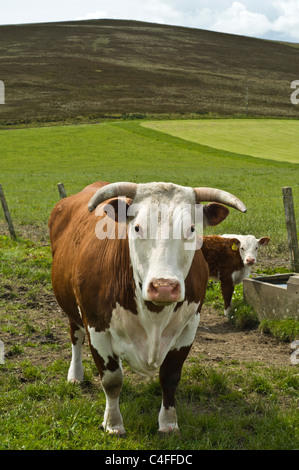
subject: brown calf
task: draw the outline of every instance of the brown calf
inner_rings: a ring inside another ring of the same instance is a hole
[[[258,239],[251,235],[226,235],[224,236],[204,236],[203,239],[202,251],[209,267],[210,277],[220,281],[222,293],[224,300],[224,313],[227,317],[232,307],[231,301],[235,285],[241,283],[243,279],[249,276],[251,271],[251,266],[255,264],[259,246],[267,245],[271,238],[265,237]]]

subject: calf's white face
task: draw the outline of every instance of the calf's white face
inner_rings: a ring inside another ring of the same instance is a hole
[[[142,299],[156,303],[166,305],[184,300],[185,294],[185,286],[184,281],[189,271],[196,248],[195,223],[195,196],[192,188],[187,188],[169,185],[168,192],[165,184],[161,185],[146,184],[140,185],[133,204],[128,213],[128,215],[138,209],[137,214],[129,224],[129,239],[130,255],[135,278],[142,290]]]
[[[245,266],[251,266],[255,264],[257,260],[257,256],[259,247],[269,244],[270,238],[266,237],[263,237],[259,239],[255,238],[255,236],[251,235],[242,236],[240,235],[222,235],[225,237],[234,238],[238,239],[240,243],[239,248],[240,255]]]

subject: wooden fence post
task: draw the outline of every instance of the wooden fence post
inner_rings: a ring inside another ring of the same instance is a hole
[[[6,220],[7,222],[10,234],[13,239],[16,239],[16,236],[12,221],[10,214],[5,197],[3,189],[1,183],[0,185],[0,196],[1,202]]]
[[[64,186],[64,184],[62,183],[58,183],[58,188],[61,200],[62,198],[66,198],[67,197],[66,192]]]
[[[288,237],[288,243],[291,260],[292,268],[295,272],[299,272],[299,254],[296,224],[294,208],[292,192],[292,187],[282,187],[283,196],[283,200],[285,213],[285,217]]]

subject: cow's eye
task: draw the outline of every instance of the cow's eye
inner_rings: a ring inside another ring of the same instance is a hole
[[[195,225],[192,225],[187,231],[185,238],[188,239],[193,238],[193,234],[195,233]]]
[[[137,225],[134,225],[134,230],[136,233],[136,238],[143,238],[143,232],[142,228],[139,224],[135,224]]]

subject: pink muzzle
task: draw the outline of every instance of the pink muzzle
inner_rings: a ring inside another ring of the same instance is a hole
[[[155,303],[167,304],[179,301],[181,294],[181,288],[180,284],[177,280],[167,279],[163,279],[155,279],[150,283],[147,291],[149,300]]]

